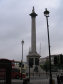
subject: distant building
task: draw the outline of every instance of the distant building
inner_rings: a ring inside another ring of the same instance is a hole
[[[22,73],[26,73],[27,63],[23,62],[22,66],[20,61],[18,61],[14,60],[14,64],[15,64],[14,68],[16,68],[20,70],[20,73],[22,69]],[[22,68],[21,69],[21,67],[22,67]]]
[[[45,60],[49,60],[49,56],[42,58],[40,58],[40,64],[42,64],[42,65],[47,61]],[[60,57],[61,54],[57,54],[55,55],[51,55],[51,64],[54,64],[54,58],[55,56]]]

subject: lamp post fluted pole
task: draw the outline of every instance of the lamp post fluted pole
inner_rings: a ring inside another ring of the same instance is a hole
[[[48,43],[49,55],[49,65],[50,69],[49,67],[50,74],[50,78],[49,83],[52,84],[52,79],[51,66],[51,56],[50,47],[50,43],[49,30],[48,20],[49,14],[49,10],[48,12],[47,7],[44,12],[45,18],[46,16],[47,26],[47,31],[48,39]]]
[[[23,40],[21,41],[22,45],[22,54],[21,65],[21,80],[22,78],[22,71],[23,59],[23,47],[24,41]]]
[[[23,61],[23,47],[24,41],[23,40],[21,41],[22,45],[22,63]]]

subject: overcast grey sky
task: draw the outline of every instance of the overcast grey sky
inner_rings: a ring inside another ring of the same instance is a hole
[[[31,17],[28,15],[32,12],[32,8],[34,5],[35,9],[35,12],[39,15],[36,18],[36,31],[37,37],[36,35],[37,39],[37,51],[41,56],[42,57],[48,56],[48,48],[47,33],[46,18],[45,18],[43,13],[46,7],[50,12],[49,22],[50,36],[51,50],[51,54],[60,54],[62,53],[63,55],[63,15],[62,17],[63,13],[63,0],[0,0],[0,58],[5,58],[17,60],[21,60],[22,50],[22,46],[21,41],[24,40],[24,61],[26,61],[26,55],[28,55],[29,49],[29,48],[31,45]],[[41,45],[41,51],[40,48],[40,43]]]

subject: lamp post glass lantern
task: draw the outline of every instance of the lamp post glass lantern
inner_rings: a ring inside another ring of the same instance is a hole
[[[52,79],[51,66],[51,56],[50,47],[50,43],[49,30],[48,20],[49,14],[50,13],[47,9],[47,7],[44,12],[44,16],[46,17],[47,25],[47,31],[48,39],[48,43],[49,55],[49,64],[50,70],[49,68],[50,74],[50,81],[49,79],[50,82],[48,83],[52,84]]]

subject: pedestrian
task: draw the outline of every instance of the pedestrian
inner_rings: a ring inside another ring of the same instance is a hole
[[[61,84],[61,81],[59,75],[57,77],[57,84]]]

